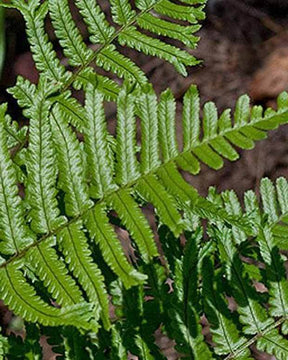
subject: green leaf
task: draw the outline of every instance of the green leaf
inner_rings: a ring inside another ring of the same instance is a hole
[[[12,255],[20,251],[24,248],[30,245],[34,241],[34,237],[25,223],[23,204],[19,195],[18,196],[17,177],[16,172],[13,164],[10,158],[7,145],[7,135],[4,129],[5,114],[6,106],[2,105],[0,108],[0,207],[1,223],[0,227],[1,231],[1,235],[0,250],[2,254]]]
[[[99,246],[104,259],[114,272],[119,276],[126,288],[145,282],[146,276],[140,273],[129,264],[118,239],[112,227],[109,223],[106,214],[105,208],[100,204],[94,207],[94,209],[89,211],[85,220],[85,224],[89,231],[91,237]]]
[[[113,179],[113,165],[109,153],[110,151],[108,143],[108,132],[106,126],[104,110],[102,106],[103,102],[103,97],[96,88],[91,85],[88,85],[86,93],[86,100],[85,104],[86,116],[86,122],[84,131],[85,143],[84,147],[86,152],[89,169],[88,168],[91,178],[91,193],[94,198],[102,198],[106,194],[116,189],[117,187]]]
[[[106,329],[110,328],[109,310],[107,292],[104,283],[104,279],[100,270],[92,258],[85,234],[81,231],[82,227],[80,222],[72,224],[67,228],[62,230],[57,237],[57,241],[64,255],[70,270],[78,280],[83,288],[87,293],[90,302],[94,304],[96,308],[96,320],[99,306],[100,308],[100,315],[105,328]]]
[[[69,59],[69,63],[73,66],[77,66],[86,64],[92,53],[92,50],[86,47],[81,36],[81,35],[74,22],[69,8],[67,0],[48,0],[49,6],[49,13],[51,17],[55,32],[60,44],[63,48],[65,56]]]
[[[135,100],[133,95],[129,94],[125,88],[119,94],[117,105],[117,134],[116,157],[117,160],[116,165],[116,180],[119,185],[125,185],[134,180],[140,175],[139,169],[139,165],[136,158],[136,141],[135,137],[136,131],[136,123],[134,115],[135,113]]]

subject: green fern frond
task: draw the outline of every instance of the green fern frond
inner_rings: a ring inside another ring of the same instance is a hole
[[[235,350],[245,344],[246,340],[241,335],[237,327],[237,324],[229,311],[227,302],[223,295],[223,289],[221,289],[221,275],[214,272],[215,265],[207,256],[203,262],[202,272],[203,276],[203,290],[202,294],[203,298],[205,314],[211,326],[211,332],[213,340],[215,344],[215,354],[222,355],[233,354]],[[251,359],[249,350],[244,347],[243,351],[239,351],[237,354],[237,359]]]
[[[63,229],[59,234],[57,238],[60,248],[64,255],[70,270],[78,280],[87,294],[90,302],[94,304],[100,308],[100,313],[103,324],[106,329],[109,329],[110,325],[108,302],[107,292],[105,286],[103,276],[98,266],[94,262],[84,234],[82,230],[81,222],[70,225],[67,229]]]
[[[270,331],[257,342],[257,347],[260,351],[264,351],[270,354],[271,354],[275,355],[277,359],[282,360],[286,359],[288,354],[288,344],[287,339],[286,339],[280,335],[276,329]]]
[[[19,127],[17,122],[12,120],[10,116],[6,114],[5,119],[4,128],[7,133],[7,145],[9,149],[17,148],[17,147],[26,142],[25,141],[27,136],[28,127],[26,126]],[[19,155],[21,149],[17,149]],[[17,156],[17,151],[16,154]]]
[[[2,254],[8,255],[12,255],[19,252],[31,244],[34,240],[34,236],[24,222],[24,211],[22,202],[18,193],[16,172],[9,153],[7,143],[7,135],[4,129],[5,119],[5,114],[6,106],[2,105],[0,109],[0,182],[0,201],[1,225],[1,237],[0,250]]]
[[[117,103],[117,138],[116,152],[117,156],[116,169],[116,180],[119,185],[125,185],[135,180],[140,176],[139,167],[136,157],[136,139],[135,135],[136,131],[136,120],[134,116],[135,112],[135,98],[124,89],[122,89],[119,95]]]
[[[279,99],[280,109],[276,112],[269,111],[262,117],[255,118],[252,110],[252,119],[247,119],[250,112],[246,98],[242,98],[236,107],[235,124],[218,119],[214,104],[206,104],[202,122],[199,116],[199,101],[196,89],[192,87],[184,97],[183,124],[185,142],[183,151],[177,144],[175,130],[175,101],[171,92],[167,91],[161,95],[159,102],[151,87],[146,87],[142,94],[127,85],[120,91],[117,102],[117,119],[116,140],[107,132],[103,107],[103,96],[95,84],[98,78],[90,77],[90,81],[85,86],[85,106],[80,105],[69,93],[54,95],[53,89],[42,77],[37,89],[20,79],[12,92],[30,117],[28,151],[25,165],[27,169],[25,206],[29,211],[27,221],[45,248],[49,238],[57,237],[57,243],[64,255],[69,268],[89,298],[97,303],[105,327],[109,328],[106,291],[101,275],[98,280],[88,277],[87,269],[93,268],[95,272],[100,274],[90,255],[89,242],[94,242],[100,250],[105,261],[127,288],[144,282],[146,278],[129,263],[107,215],[111,209],[116,211],[122,224],[129,233],[143,260],[148,263],[158,254],[152,231],[136,200],[137,196],[154,205],[159,222],[167,225],[177,237],[186,226],[182,213],[190,207],[194,213],[206,218],[222,220],[234,226],[236,231],[251,234],[247,221],[241,218],[241,212],[228,208],[224,210],[207,200],[200,198],[195,189],[185,182],[178,168],[195,173],[194,164],[200,170],[200,160],[214,168],[222,166],[223,142],[225,150],[231,136],[239,133],[254,145],[254,141],[242,133],[242,129],[275,128],[286,121],[287,105],[284,94]],[[28,244],[17,249],[11,245],[10,233],[5,230],[11,254],[20,259],[28,252],[28,260],[36,251],[41,260],[32,267],[53,298],[66,306],[70,303],[68,293],[74,296],[74,301],[80,301],[80,293],[75,289],[75,295],[69,289],[74,283],[52,248],[46,254],[62,275],[53,280],[54,273],[48,269],[44,251],[40,254],[34,234]],[[136,116],[140,118],[143,131],[139,160],[136,144]],[[80,143],[72,129],[70,123],[84,134],[84,144]],[[33,105],[26,94],[30,87],[34,93]],[[195,126],[204,129],[202,137],[194,132]],[[81,239],[82,249],[78,259],[79,246],[76,240],[77,235]],[[76,269],[71,262],[81,265],[81,269]],[[69,253],[68,246],[73,246],[75,251]],[[244,116],[245,120],[241,122],[239,116]],[[16,178],[8,184],[18,182]],[[220,144],[216,148],[215,139]],[[82,228],[80,219],[86,227]],[[23,94],[19,89],[26,89]],[[3,269],[8,264],[3,262]],[[97,310],[94,316],[97,320]]]
[[[53,139],[57,152],[56,156],[59,170],[63,170],[59,174],[58,186],[65,192],[65,209],[68,216],[75,216],[81,214],[91,206],[91,201],[89,198],[89,193],[85,175],[85,168],[83,165],[83,156],[78,139],[73,131],[63,119],[55,107],[50,116]]]
[[[235,161],[239,156],[239,149],[252,149],[256,141],[264,139],[269,131],[288,122],[288,96],[285,92],[278,97],[278,110],[251,106],[249,96],[240,96],[233,114],[229,108],[219,115],[215,103],[209,102],[201,108],[197,87],[191,86],[183,97],[182,115],[178,110],[175,97],[170,89],[157,96],[143,71],[130,59],[128,48],[168,61],[183,75],[187,75],[187,67],[199,63],[180,43],[191,48],[195,47],[206,0],[182,0],[175,2],[168,0],[109,0],[110,9],[108,16],[94,0],[72,0],[87,29],[85,39],[76,23],[68,0],[12,0],[8,3],[0,0],[1,5],[18,9],[25,19],[28,38],[39,75],[39,83],[35,85],[20,77],[9,91],[21,107],[29,125],[20,127],[6,113],[6,104],[0,107],[0,297],[15,314],[36,325],[28,328],[26,339],[20,341],[23,351],[7,349],[4,338],[0,337],[0,359],[8,350],[8,358],[40,358],[39,334],[47,337],[55,352],[68,359],[127,359],[128,352],[142,359],[164,360],[165,356],[155,341],[155,334],[169,336],[176,341],[176,350],[191,360],[222,359],[252,360],[254,347],[283,360],[287,358],[288,308],[288,284],[285,267],[288,233],[288,181],[281,177],[275,184],[265,178],[260,183],[260,201],[252,190],[245,194],[243,208],[234,191],[226,191],[219,196],[212,187],[207,198],[201,197],[193,186],[186,181],[183,172],[199,174],[202,163],[215,170],[222,168],[225,159]],[[51,19],[56,39],[69,67],[65,69],[46,32],[45,23],[47,18]],[[115,119],[115,134],[107,124],[106,101],[114,103],[108,114]],[[209,325],[209,336],[204,335],[203,326]],[[176,133],[176,120],[182,131]],[[163,38],[173,39],[168,44]],[[97,73],[100,66],[103,75]]]
[[[52,296],[60,306],[70,305],[70,306],[84,301],[81,293],[78,287],[71,277],[67,276],[67,271],[64,264],[59,261],[55,251],[49,243],[42,243],[37,247],[29,250],[26,257],[30,264],[34,267],[34,271]]]
[[[202,328],[200,324],[200,316],[198,315],[200,295],[198,289],[198,274],[201,267],[200,261],[201,257],[200,250],[200,245],[203,233],[198,229],[195,234],[191,235],[186,245],[184,256],[180,259],[176,259],[176,263],[173,280],[173,292],[170,296],[167,306],[169,319],[172,322],[167,326],[177,343],[176,349],[181,353],[186,354],[189,358],[197,360],[212,359],[212,353],[205,342],[202,333]]]
[[[118,37],[120,45],[129,47],[143,53],[147,55],[156,56],[172,64],[178,72],[184,76],[187,76],[186,66],[191,66],[195,65],[199,63],[192,55],[171,45],[164,43],[160,40],[153,38],[141,33],[135,27],[131,27],[124,30],[120,33]]]
[[[88,321],[91,319],[91,305],[84,303],[79,303],[75,305],[58,309],[44,302],[40,297],[36,295],[34,288],[29,284],[19,268],[21,265],[14,262],[1,269],[0,274],[1,284],[0,293],[2,298],[16,314],[21,314],[27,321],[38,322],[44,325],[56,326],[65,325],[76,325],[81,328],[88,329],[92,328]],[[92,329],[96,330],[95,325]]]
[[[44,20],[48,11],[48,3],[46,2],[40,6],[40,1],[30,1],[27,3],[22,0],[12,3],[15,7],[19,9],[23,15],[26,23],[26,30],[34,60],[38,71],[42,73],[49,79],[59,84],[67,80],[69,76],[64,67],[57,56],[52,44],[49,40],[48,36],[45,31],[44,24]]]
[[[28,161],[27,164],[27,203],[31,206],[30,217],[32,221],[31,226],[35,232],[44,234],[50,232],[62,224],[64,220],[60,215],[56,197],[57,193],[55,188],[56,182],[55,150],[52,144],[52,136],[49,118],[49,110],[51,105],[45,99],[40,92],[31,110],[31,116],[29,134]]]
[[[109,23],[102,9],[94,2],[90,0],[81,1],[75,0],[75,4],[78,8],[89,33],[89,38],[92,44],[100,45],[94,50],[85,44],[81,35],[73,19],[67,1],[51,0],[45,0],[42,4],[38,1],[29,0],[27,4],[24,0],[14,0],[9,4],[1,2],[2,6],[16,7],[24,16],[31,48],[37,69],[50,80],[66,90],[73,82],[77,83],[83,70],[88,70],[93,62],[106,70],[115,73],[118,77],[128,79],[139,84],[147,83],[147,78],[137,65],[118,51],[113,43],[117,43],[121,46],[127,46],[149,55],[156,56],[170,62],[182,75],[187,75],[186,67],[199,63],[185,50],[181,50],[175,45],[169,45],[153,36],[153,34],[162,35],[166,37],[179,40],[193,49],[199,39],[192,34],[199,29],[197,22],[204,19],[202,0],[182,5],[177,5],[167,0],[160,0],[141,2],[136,2],[136,9],[132,9],[130,1],[110,0],[113,24]],[[47,15],[51,17],[56,36],[70,65],[77,68],[74,75],[68,72],[60,62],[45,31],[44,22]],[[185,27],[174,23],[172,19],[178,19],[192,23],[193,26]],[[158,19],[154,11],[158,12],[158,17],[165,14],[166,20]],[[150,31],[143,34],[140,30],[142,29]]]
[[[103,106],[103,97],[96,88],[91,85],[88,85],[87,89],[86,104],[85,102],[86,118],[87,118],[84,131],[85,143],[85,148],[87,155],[91,178],[91,185],[90,192],[93,197],[98,198],[102,198],[105,194],[117,189],[117,185],[113,182],[113,165],[111,161],[110,151],[108,141],[108,132],[106,128],[105,116]]]
[[[119,277],[127,288],[144,282],[147,277],[143,274],[139,273],[133,266],[128,263],[119,240],[116,236],[114,230],[110,224],[107,216],[105,207],[101,204],[99,204],[93,208],[95,209],[90,210],[85,220],[86,224],[85,224],[91,236],[99,246],[103,256],[106,262]]]
[[[97,44],[104,44],[109,41],[109,39],[116,33],[113,27],[109,25],[99,5],[97,5],[95,1],[91,0],[76,0],[76,6],[78,7],[81,14],[88,28],[90,36],[90,42]]]
[[[199,25],[185,26],[174,23],[171,23],[165,20],[159,18],[150,14],[145,13],[138,19],[137,24],[143,29],[148,30],[153,33],[171,38],[180,41],[185,45],[191,48],[195,48],[198,41],[200,39],[193,34],[198,31],[200,27]]]
[[[63,49],[64,54],[69,60],[71,66],[80,66],[86,64],[91,56],[92,50],[86,47],[79,31],[76,26],[74,22],[69,8],[68,1],[64,0],[48,0],[49,15],[51,16],[53,26],[55,30],[55,34],[59,40],[59,42]]]
[[[156,245],[152,231],[144,215],[138,205],[128,191],[122,190],[124,191],[119,191],[112,195],[108,199],[108,203],[110,204],[111,208],[115,210],[120,218],[123,224],[129,232],[137,245],[141,254],[144,254],[143,259],[146,263],[147,262],[151,261],[154,257],[158,256]]]
[[[253,191],[247,191],[245,194],[245,213],[253,220],[256,227],[253,234],[258,234],[258,227],[263,225],[261,218],[261,214],[265,214],[265,221],[267,229],[272,231],[274,244],[271,248],[275,246],[282,250],[287,250],[287,244],[286,240],[288,236],[287,230],[288,198],[288,184],[286,178],[281,177],[276,180],[275,186],[270,179],[265,178],[261,180],[260,190],[261,202],[258,202],[256,195]],[[235,194],[231,191],[223,193],[223,197],[227,211],[232,214],[237,215],[243,214],[240,203]],[[241,238],[243,239],[245,236],[242,231]],[[239,243],[242,241],[238,235]]]
[[[174,19],[180,20],[187,21],[191,23],[195,23],[199,20],[203,20],[205,17],[205,13],[202,11],[203,7],[201,6],[198,8],[189,7],[181,5],[175,4],[168,0],[163,0],[155,6],[155,10],[161,14],[164,15],[168,16]]]
[[[284,243],[283,238],[278,244],[279,234],[275,229],[286,226],[282,219],[286,217],[287,205],[287,181],[283,178],[278,178],[275,185],[268,179],[261,180],[261,203],[258,203],[255,193],[248,191],[245,195],[245,209],[246,213],[254,224],[254,243],[242,232],[240,237],[235,228],[228,229],[218,223],[218,230],[209,232],[210,236],[216,240],[218,248],[221,267],[215,270],[215,266],[210,266],[211,274],[204,275],[209,268],[208,263],[203,267],[203,299],[209,306],[204,311],[212,326],[211,330],[215,347],[215,351],[227,355],[225,359],[234,359],[242,358],[252,344],[256,345],[259,350],[268,352],[281,359],[286,359],[286,339],[281,335],[286,333],[287,305],[288,284],[283,259],[278,246]],[[232,191],[223,193],[221,197],[228,213],[243,215],[239,201]],[[229,315],[227,302],[219,299],[223,296],[232,296],[237,304],[236,311]],[[252,281],[263,283],[267,289],[263,295],[254,288]],[[219,297],[218,304],[222,302],[223,306],[218,308],[213,305],[213,298]],[[210,201],[219,202],[220,198],[214,196],[210,191]],[[225,350],[223,346],[230,336],[229,345]],[[206,293],[206,284],[210,283],[210,292]],[[218,280],[211,280],[214,272]],[[262,269],[259,265],[258,261],[266,266]],[[240,327],[245,336],[238,332]],[[216,283],[217,289],[213,290]],[[225,336],[223,329],[227,332]]]

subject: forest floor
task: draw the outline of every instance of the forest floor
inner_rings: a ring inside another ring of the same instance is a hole
[[[260,7],[245,6],[244,0],[210,0],[208,16],[200,33],[201,40],[197,49],[193,51],[196,57],[203,60],[202,64],[196,68],[190,69],[188,77],[184,79],[174,71],[172,67],[152,58],[147,63],[147,58],[131,53],[137,63],[142,64],[144,69],[154,84],[158,93],[170,86],[180,101],[186,89],[192,84],[198,84],[203,103],[207,101],[214,101],[220,112],[228,107],[234,107],[237,97],[244,93],[251,95],[252,103],[275,107],[277,94],[284,90],[288,90],[288,13],[279,7],[269,14]],[[274,179],[280,176],[288,176],[288,126],[283,126],[279,130],[271,132],[268,140],[258,143],[254,150],[244,152],[239,160],[234,163],[227,162],[222,170],[216,172],[204,166],[200,174],[189,178],[202,195],[206,195],[209,186],[215,185],[219,191],[227,189],[234,189],[237,193],[241,197],[246,190],[253,189],[258,192],[259,182],[262,177],[267,176]],[[7,101],[14,119],[23,122],[23,116],[16,110],[15,104],[5,91],[7,87],[13,85],[17,74],[21,74],[33,81],[37,81],[37,73],[34,67],[24,32],[24,25],[20,16],[15,11],[8,11],[6,22],[7,46],[5,64],[3,73],[0,83],[0,102]],[[172,359],[176,358],[170,343],[160,337],[161,346],[167,350],[167,358]],[[0,322],[7,327],[12,317],[4,309],[0,310]],[[255,358],[259,360],[274,359],[265,355],[255,353]],[[107,109],[108,116],[113,125],[114,109]],[[53,40],[53,33],[47,24],[47,28]]]

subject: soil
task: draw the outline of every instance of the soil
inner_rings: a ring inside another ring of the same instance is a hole
[[[180,102],[183,94],[190,84],[198,84],[202,99],[202,104],[207,101],[214,101],[220,112],[228,107],[233,107],[237,98],[244,93],[250,94],[252,104],[260,104],[264,106],[275,106],[277,93],[288,89],[288,4],[286,0],[208,0],[208,15],[203,27],[199,34],[201,38],[199,46],[193,53],[203,61],[201,65],[189,70],[189,76],[184,79],[169,65],[163,65],[162,61],[151,59],[147,62],[147,58],[128,51],[138,64],[143,64],[144,69],[150,77],[158,94],[170,85]],[[288,176],[288,126],[283,126],[278,130],[270,133],[268,140],[258,143],[253,151],[244,151],[240,159],[233,163],[227,162],[222,170],[216,172],[203,166],[200,175],[188,178],[204,196],[209,186],[216,186],[218,190],[233,189],[241,197],[246,190],[251,189],[258,191],[260,179],[265,176],[275,179],[279,176]],[[36,82],[37,76],[25,37],[23,20],[16,11],[8,10],[6,14],[6,27],[7,43],[5,64],[0,84],[0,102],[8,101],[10,112],[15,120],[22,122],[23,118],[11,97],[4,90],[15,83],[16,75],[20,74]],[[170,354],[172,349],[165,339],[158,340],[166,350]],[[255,352],[255,358],[265,360],[273,358]],[[0,317],[4,318],[7,327],[7,316],[0,308]],[[114,109],[108,109],[109,116],[112,120],[114,116]],[[47,23],[47,28],[53,39],[53,33]],[[172,354],[171,359],[176,356]]]

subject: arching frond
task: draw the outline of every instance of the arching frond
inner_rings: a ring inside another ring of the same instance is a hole
[[[204,19],[203,4],[202,0],[195,1],[181,5],[177,5],[167,0],[143,1],[136,1],[136,9],[132,9],[131,3],[127,1],[110,0],[113,23],[109,23],[104,12],[96,2],[89,0],[80,1],[75,0],[75,4],[78,8],[89,33],[89,39],[94,46],[87,45],[73,19],[68,1],[52,0],[46,0],[42,3],[31,0],[27,3],[23,0],[12,0],[9,6],[16,8],[22,13],[25,19],[31,48],[37,69],[50,80],[59,85],[65,90],[72,82],[77,81],[81,78],[81,72],[85,69],[89,69],[91,63],[95,63],[107,71],[114,73],[121,78],[128,79],[138,84],[143,84],[147,82],[147,78],[137,65],[133,63],[131,59],[125,56],[114,46],[116,42],[120,47],[127,46],[148,55],[156,56],[169,62],[183,75],[187,75],[186,67],[199,63],[187,50],[180,50],[177,44],[169,45],[162,40],[155,38],[154,34],[177,40],[194,49],[199,39],[193,35],[199,28],[198,22]],[[47,15],[51,18],[55,33],[70,65],[78,68],[77,72],[73,75],[67,71],[61,63],[45,31],[44,22]],[[175,19],[194,24],[190,26],[175,24]],[[1,5],[8,6],[3,1]],[[145,29],[145,34],[140,30]],[[160,18],[164,16],[165,20]]]
[[[227,118],[227,110],[219,119],[214,105],[210,103],[204,106],[203,119],[199,117],[199,100],[197,90],[193,86],[184,97],[183,120],[183,150],[177,143],[175,131],[175,101],[172,93],[168,90],[161,95],[159,102],[151,87],[146,87],[139,97],[139,90],[124,86],[119,94],[117,102],[117,128],[115,140],[107,132],[103,107],[103,96],[92,78],[84,87],[86,96],[85,108],[68,93],[55,96],[45,81],[41,80],[37,89],[20,78],[12,93],[30,117],[29,143],[26,163],[27,173],[25,184],[27,195],[25,203],[29,211],[28,224],[24,223],[24,214],[20,216],[25,230],[30,221],[32,229],[40,238],[42,244],[38,247],[34,236],[26,243],[17,248],[15,244],[23,242],[23,235],[13,244],[8,228],[4,230],[3,244],[11,250],[2,254],[21,256],[31,247],[26,256],[35,274],[43,283],[52,297],[65,308],[81,301],[82,295],[67,270],[65,263],[90,300],[97,305],[93,318],[97,320],[99,312],[105,328],[109,328],[108,304],[105,287],[101,273],[91,256],[90,241],[94,242],[112,271],[121,279],[127,288],[144,282],[146,277],[134,268],[129,262],[108,216],[110,209],[115,210],[122,224],[129,233],[142,259],[148,264],[158,253],[150,225],[136,202],[137,195],[154,205],[160,223],[166,224],[177,237],[186,226],[182,214],[189,207],[198,215],[231,223],[235,239],[245,237],[246,232],[251,233],[246,221],[239,220],[242,215],[233,197],[226,195],[226,210],[221,209],[207,200],[200,198],[196,190],[187,183],[179,172],[179,168],[194,173],[200,170],[201,160],[213,168],[221,167],[228,148],[236,152],[234,138],[242,137],[254,145],[249,129],[262,131],[276,127],[286,120],[287,102],[285,93],[279,99],[279,110],[275,112],[270,111],[260,118],[259,107],[256,118],[254,109],[250,112],[247,98],[241,98],[236,107],[234,122]],[[136,145],[136,115],[140,118],[142,131],[140,159]],[[64,256],[65,264],[46,239],[57,234],[57,245]],[[84,135],[84,144],[80,143],[70,125],[76,126]],[[3,144],[4,163],[9,163],[8,151]],[[111,153],[116,140],[116,157]],[[17,181],[15,177],[9,180],[9,186]],[[194,130],[203,127],[203,135]],[[268,207],[273,214],[273,201]],[[33,103],[29,95],[29,90],[33,95]],[[95,276],[88,275],[92,271]],[[84,229],[80,220],[84,222]]]

